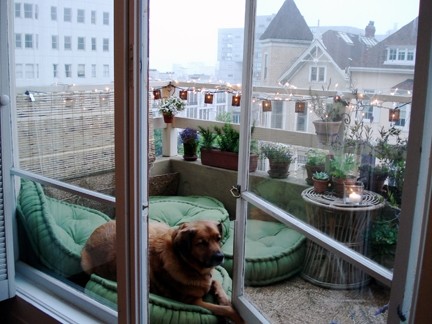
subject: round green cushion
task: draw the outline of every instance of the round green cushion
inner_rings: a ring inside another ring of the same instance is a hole
[[[230,222],[229,215],[223,204],[215,198],[204,196],[154,196],[149,198],[149,218],[152,220],[164,223],[172,227],[176,227],[183,223],[199,220],[211,220],[222,224],[223,238],[222,242],[225,242],[229,234]]]
[[[188,323],[220,323],[219,318],[214,315],[208,310],[198,306],[186,304],[150,293],[149,296],[149,307],[150,321],[152,324],[159,323],[163,324]],[[117,310],[117,283],[103,278],[93,274],[90,279],[85,288],[85,293],[100,302]],[[214,270],[213,278],[221,283],[228,296],[231,297],[231,292],[232,282],[226,270],[219,266]],[[214,296],[210,294],[203,299],[210,302],[215,302]]]
[[[246,229],[245,256],[245,284],[252,286],[259,286],[271,284],[291,277],[301,271],[305,255],[306,247],[305,237],[299,233],[281,223],[257,220],[248,220]],[[230,234],[222,249],[225,255],[225,260],[222,265],[232,276],[233,258],[234,222],[231,221]]]
[[[110,220],[108,216],[96,210],[81,206],[67,203],[45,196],[44,192],[41,185],[32,181],[22,179],[20,192],[18,197],[17,208],[18,219],[27,234],[31,245],[41,263],[58,274],[64,277],[68,277],[82,272],[80,263],[81,259],[81,251],[92,232],[99,226]]]

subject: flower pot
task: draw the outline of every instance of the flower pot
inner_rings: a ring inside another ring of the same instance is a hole
[[[310,165],[306,164],[305,167],[307,173],[307,177],[305,180],[307,184],[312,185],[313,185],[313,180],[312,178],[314,173],[317,172],[321,172],[325,171],[325,165]]]
[[[323,193],[328,190],[329,180],[321,180],[313,178],[312,177],[313,182],[314,190],[316,193]]]
[[[238,155],[237,153],[222,151],[215,149],[207,149],[201,148],[201,164],[211,166],[238,171]],[[258,154],[250,154],[249,171],[253,172],[256,170],[258,162]]]
[[[350,184],[354,185],[357,180],[355,176],[350,176],[347,178],[340,178],[332,177],[332,182],[333,194],[337,197],[343,198],[344,194],[344,184]]]
[[[163,114],[163,118],[165,123],[172,123],[173,121],[174,115],[170,114]]]
[[[317,121],[313,121],[313,122],[318,139],[321,144],[326,145],[332,144],[336,142],[339,132],[342,121],[332,122],[328,121],[316,120]]]
[[[283,178],[287,178],[289,171],[290,162],[286,161],[274,161],[270,159],[269,160],[270,168],[268,171],[269,176],[272,178],[277,178],[281,179]]]
[[[195,143],[183,143],[184,152],[183,159],[187,161],[193,161],[197,160],[197,153],[196,155],[197,148],[197,144]]]

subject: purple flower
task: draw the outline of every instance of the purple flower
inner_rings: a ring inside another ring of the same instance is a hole
[[[198,131],[195,129],[191,128],[187,128],[180,132],[180,136],[183,143],[194,142],[198,142]]]

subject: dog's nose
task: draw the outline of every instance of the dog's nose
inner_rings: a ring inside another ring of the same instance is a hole
[[[212,259],[212,264],[216,265],[220,265],[223,262],[224,258],[224,254],[221,252],[217,252],[213,254]]]

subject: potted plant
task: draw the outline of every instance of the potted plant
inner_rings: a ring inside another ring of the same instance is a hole
[[[330,162],[330,173],[333,191],[334,195],[338,197],[343,197],[344,191],[344,184],[354,184],[357,179],[355,172],[357,169],[357,163],[354,155],[350,153],[340,153],[331,157]]]
[[[314,184],[313,183],[312,177],[315,172],[325,171],[325,166],[327,155],[325,151],[317,149],[311,149],[306,152],[306,160],[305,167],[307,174],[306,182],[310,185]]]
[[[180,132],[180,137],[183,144],[184,154],[183,156],[184,160],[189,161],[193,161],[197,160],[197,150],[199,142],[198,133],[199,132],[195,129],[191,128],[187,128]]]
[[[201,135],[201,164],[206,165],[213,166],[233,170],[238,170],[238,155],[240,134],[231,124],[226,123],[221,127],[216,126],[212,129],[199,126],[199,130]],[[249,169],[250,173],[256,170],[258,162],[258,154],[251,151],[250,158]]]
[[[369,236],[369,241],[371,254],[371,258],[387,268],[392,269],[394,265],[394,261],[399,229],[399,223],[400,209],[390,206],[386,206],[381,214],[377,218],[372,220],[371,230]]]
[[[313,181],[314,191],[318,193],[324,193],[328,188],[330,180],[330,176],[326,172],[322,171],[318,171],[313,174],[312,179]]]
[[[314,123],[316,133],[321,144],[327,145],[335,143],[339,134],[341,125],[344,117],[349,117],[346,111],[347,102],[343,100],[338,96],[334,97],[331,103],[318,96],[311,93],[311,97],[312,109],[319,119],[312,122]]]
[[[167,99],[164,99],[159,109],[163,116],[165,123],[172,123],[173,117],[179,112],[184,110],[186,105],[184,101],[178,97],[174,96],[172,96]]]
[[[293,156],[291,148],[287,145],[280,143],[266,142],[262,142],[260,146],[260,150],[262,155],[269,160],[270,169],[268,171],[269,176],[273,178],[286,178],[289,173],[289,166],[293,160]]]

